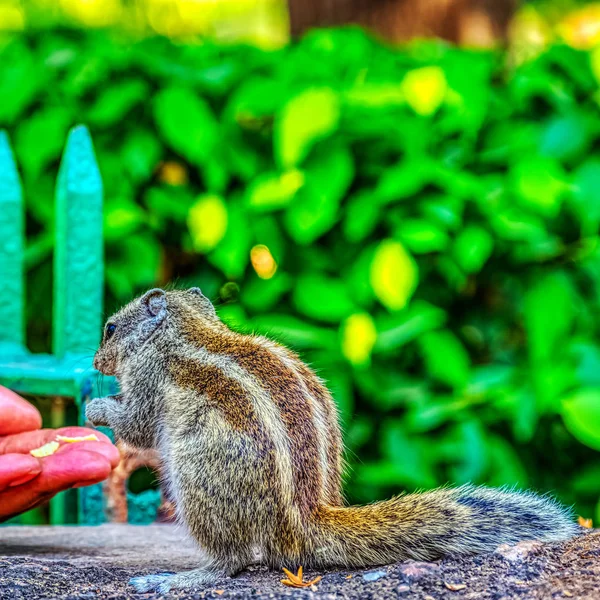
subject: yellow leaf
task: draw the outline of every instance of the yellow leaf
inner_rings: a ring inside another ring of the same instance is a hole
[[[392,240],[385,240],[377,247],[370,269],[370,280],[374,293],[383,305],[392,310],[400,310],[404,308],[417,287],[418,281],[418,268],[415,262],[400,243]]]
[[[251,263],[258,276],[262,279],[271,279],[277,270],[277,264],[269,249],[266,245],[260,244],[253,247],[250,252]]]
[[[590,58],[592,71],[595,77],[597,82],[600,82],[600,46],[597,46],[590,54]]]
[[[228,223],[228,215],[227,208],[223,200],[219,196],[213,195],[205,195],[199,197],[194,205],[190,208],[187,221],[189,229],[195,249],[199,252],[205,253],[215,248],[225,235]]]
[[[281,165],[288,168],[299,164],[307,155],[314,143],[332,133],[338,124],[340,114],[339,101],[338,97],[334,91],[328,88],[315,88],[306,90],[290,100],[284,108],[282,114],[276,119],[274,137],[276,154]]]
[[[424,116],[432,115],[441,105],[445,98],[448,86],[444,72],[440,67],[434,66],[430,66],[410,71],[406,75],[402,83],[402,88],[406,101],[417,114]]]
[[[354,365],[361,365],[369,362],[372,349],[377,339],[377,331],[373,319],[367,313],[356,313],[347,318],[342,327],[342,351],[347,360]]]

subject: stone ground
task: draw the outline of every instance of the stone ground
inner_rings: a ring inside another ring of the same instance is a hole
[[[293,598],[298,600],[311,598],[327,600],[400,598],[425,600],[550,599],[600,599],[600,531],[586,530],[581,537],[565,544],[545,545],[528,541],[513,547],[500,547],[496,552],[485,555],[447,559],[438,563],[406,562],[369,570],[311,571],[306,574],[311,578],[322,574],[323,580],[311,588],[298,590],[280,584],[283,574],[256,567],[244,572],[237,577],[197,591],[168,594],[168,598]],[[175,528],[169,525],[140,526],[107,525],[98,527],[0,527],[0,600],[31,600],[54,599],[68,600],[97,599],[155,600],[161,596],[154,594],[138,594],[126,583],[132,575],[194,568],[198,555],[191,543]]]

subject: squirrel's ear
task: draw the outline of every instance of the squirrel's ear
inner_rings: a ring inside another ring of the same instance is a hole
[[[199,287],[193,287],[188,289],[188,292],[194,295],[203,310],[207,313],[211,315],[216,316],[216,312],[213,305],[210,301],[202,292]]]
[[[165,292],[161,289],[156,288],[151,290],[150,290],[143,295],[141,299],[142,304],[145,305],[150,316],[155,317],[164,316],[166,313],[166,299]]]

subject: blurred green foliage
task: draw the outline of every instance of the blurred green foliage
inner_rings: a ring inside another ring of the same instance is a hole
[[[457,49],[431,41],[392,51],[353,29],[314,32],[299,43],[275,52],[204,44],[180,46],[158,38],[131,45],[103,33],[47,32],[4,40],[0,56],[0,125],[8,127],[22,171],[28,205],[28,292],[31,347],[43,351],[49,343],[53,179],[68,127],[80,121],[91,127],[106,190],[105,214],[107,306],[109,312],[146,288],[173,282],[178,286],[198,285],[217,302],[221,316],[234,326],[271,335],[294,347],[329,383],[341,411],[352,469],[347,486],[351,501],[372,500],[404,489],[427,488],[447,481],[529,485],[554,492],[589,517],[600,497],[600,306],[600,145],[598,69],[588,53],[557,45],[527,64],[509,68],[503,54]]]

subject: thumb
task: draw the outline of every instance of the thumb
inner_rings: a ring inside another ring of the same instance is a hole
[[[13,487],[27,482],[39,475],[42,471],[42,467],[40,461],[31,455],[25,454],[5,454],[0,456],[0,491],[9,487]]]

